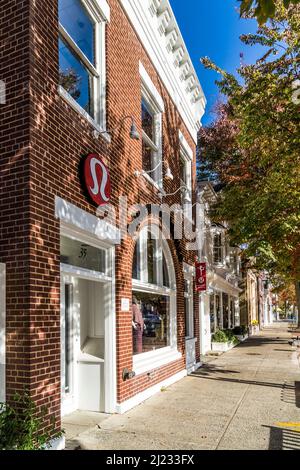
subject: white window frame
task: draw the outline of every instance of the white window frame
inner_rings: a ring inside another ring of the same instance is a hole
[[[192,164],[194,156],[193,151],[187,142],[181,131],[179,131],[180,153],[180,158],[183,162],[185,166],[185,177],[186,181],[181,180],[181,186],[186,186],[181,190],[182,196],[182,205],[184,209],[184,215],[188,220],[192,221],[193,217],[192,216],[192,193],[193,195],[192,188]],[[186,197],[190,202],[185,202]]]
[[[143,176],[159,190],[163,190],[162,152],[162,118],[164,111],[164,104],[163,100],[141,62],[139,64],[139,68],[141,80],[141,97],[147,104],[154,117],[154,140],[152,141],[142,129],[142,137],[143,141],[152,148],[152,156],[153,160],[151,166],[154,171],[148,173],[143,171]]]
[[[140,258],[141,267],[140,271],[141,275],[141,280],[132,279],[132,291],[153,293],[169,297],[170,301],[170,344],[166,347],[143,353],[137,355],[133,355],[133,368],[136,374],[139,375],[181,358],[182,354],[177,351],[177,319],[176,296],[176,278],[174,266],[171,253],[167,242],[164,238],[158,226],[152,225],[143,227],[139,234]],[[153,234],[153,238],[158,241],[156,257],[158,261],[157,266],[158,271],[157,274],[158,285],[148,284],[147,261],[147,240],[149,231]],[[168,266],[170,287],[163,286],[163,252]]]
[[[62,25],[59,22],[59,36],[65,40],[70,48],[82,61],[91,74],[94,76],[93,84],[94,114],[94,118],[87,113],[67,91],[59,84],[59,93],[71,106],[91,123],[98,131],[102,132],[106,131],[106,50],[105,31],[106,23],[110,21],[110,9],[106,0],[80,0],[82,4],[95,24],[95,67],[83,53]]]
[[[188,321],[189,329],[187,336],[186,334],[186,339],[190,339],[194,338],[194,292],[193,271],[189,268],[193,268],[192,267],[188,267],[188,268],[184,270],[184,279],[188,284],[188,293],[184,288],[184,296],[185,300],[187,300],[188,308],[188,313],[186,310],[186,301],[185,303],[185,320],[188,315],[189,323]]]
[[[213,236],[212,245],[212,260],[214,265],[217,266],[223,266],[225,261],[225,235],[223,231],[217,229],[213,229],[212,232],[212,238]],[[221,256],[220,261],[216,261],[215,258],[215,249],[218,248],[220,251]],[[215,242],[215,236],[217,236],[218,235],[222,236],[221,237],[221,245],[217,247],[216,247]]]

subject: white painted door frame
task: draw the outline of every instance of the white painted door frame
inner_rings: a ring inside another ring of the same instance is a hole
[[[99,273],[71,266],[61,265],[61,350],[62,356],[61,360],[62,370],[62,415],[68,414],[78,409],[78,371],[76,365],[76,358],[80,349],[79,331],[80,317],[80,313],[76,295],[76,288],[78,279],[90,280],[96,282],[109,285],[110,297],[108,301],[110,305],[107,310],[109,314],[105,316],[105,331],[104,335],[105,339],[105,361],[104,365],[105,399],[105,413],[114,413],[116,409],[116,346],[115,301],[114,248],[107,249],[107,250],[107,255],[111,268],[112,277],[108,277]],[[64,363],[65,365],[64,347],[65,329],[64,331],[65,283],[70,283],[74,285],[72,313],[73,323],[72,328],[74,335],[72,344],[74,353],[73,359],[74,363],[72,366],[74,373],[72,380],[73,390],[73,396],[71,395],[69,400],[64,397]]]

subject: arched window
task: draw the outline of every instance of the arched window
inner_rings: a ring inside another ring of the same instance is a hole
[[[133,331],[133,355],[135,356],[148,353],[165,348],[173,349],[177,349],[176,304],[176,283],[175,272],[169,247],[167,241],[163,237],[159,227],[153,226],[142,229],[136,244],[134,253],[132,273],[133,305],[133,319],[132,323]]]

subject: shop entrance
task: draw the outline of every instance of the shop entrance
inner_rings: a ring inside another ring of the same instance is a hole
[[[115,377],[114,319],[113,284],[112,277],[107,276],[107,266],[110,250],[103,250],[75,240],[62,237],[61,248],[61,299],[61,376],[62,398],[62,416],[78,410],[110,413],[114,411]],[[86,269],[91,267],[99,269]],[[83,263],[87,267],[82,267]]]

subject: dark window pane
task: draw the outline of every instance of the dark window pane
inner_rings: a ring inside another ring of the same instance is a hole
[[[142,146],[142,160],[143,170],[147,172],[151,172],[149,174],[149,176],[153,178],[154,176],[154,172],[152,172],[153,166],[153,151],[145,141],[143,141]]]
[[[156,350],[170,345],[170,337],[169,333],[170,327],[170,301],[169,297],[155,294],[140,292],[132,292],[137,300],[137,306],[134,306],[133,315],[133,321],[136,326],[133,330],[133,354],[136,355],[145,352]]]
[[[156,240],[155,240],[151,238],[151,234],[149,231],[148,235],[147,246],[147,253],[148,275],[148,283],[153,284],[157,284],[157,276],[156,267],[157,263],[156,256]]]
[[[229,307],[228,303],[229,299],[227,294],[223,293],[223,328],[226,329],[228,328],[229,324]]]
[[[65,348],[65,393],[69,393],[71,390],[71,375],[72,353],[72,324],[71,315],[73,291],[72,288],[74,287],[70,284],[65,284],[65,307],[64,311],[65,315]]]
[[[186,297],[185,300],[185,336],[188,337],[189,337],[191,332],[190,317],[190,299]]]
[[[163,254],[163,286],[169,288],[170,286],[169,272],[167,263],[166,258],[164,252]]]
[[[59,60],[60,76],[59,83],[72,97],[90,116],[94,117],[93,102],[93,78],[86,68],[69,47],[61,38],[59,41]]]
[[[142,99],[142,128],[143,130],[151,140],[152,141],[154,142],[154,116],[146,102]]]
[[[73,266],[91,270],[104,273],[106,269],[106,264],[105,259],[106,255],[105,250],[99,249],[76,240],[75,240],[62,236],[61,239],[61,263],[68,264]]]
[[[95,27],[94,23],[89,16],[86,10],[80,0],[59,0],[59,20],[61,24],[72,38],[77,45],[92,64],[95,64],[94,51],[94,31]]]
[[[133,264],[132,275],[133,279],[139,280],[141,279],[140,260],[140,244],[139,240],[138,240],[135,247],[133,259]]]
[[[215,331],[215,321],[214,304],[214,294],[210,295],[210,321],[211,333],[214,333]]]
[[[187,183],[186,172],[186,163],[184,159],[182,158],[180,158],[180,175],[181,181],[185,184]]]
[[[220,328],[221,326],[221,311],[220,298],[220,294],[216,294],[215,298],[216,306],[216,313],[217,327]]]

